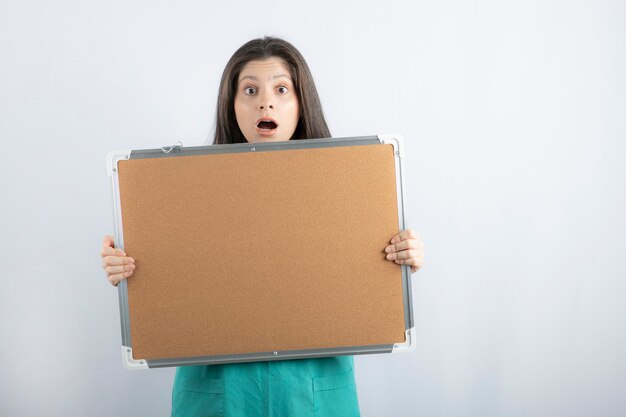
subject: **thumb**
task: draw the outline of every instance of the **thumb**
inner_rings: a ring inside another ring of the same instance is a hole
[[[106,234],[103,240],[103,248],[107,248],[108,247],[113,248],[115,247],[114,240],[113,236],[107,235]]]

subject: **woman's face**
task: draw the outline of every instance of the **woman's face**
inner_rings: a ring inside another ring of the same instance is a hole
[[[254,60],[247,63],[240,72],[234,102],[235,113],[238,125],[248,142],[272,142],[289,140],[293,135],[299,119],[299,101],[287,65],[281,58],[272,57],[264,60]]]

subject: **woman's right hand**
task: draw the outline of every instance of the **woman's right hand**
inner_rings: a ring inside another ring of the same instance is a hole
[[[109,281],[113,286],[117,286],[121,280],[125,279],[132,275],[135,268],[134,259],[126,256],[126,253],[118,249],[115,249],[113,236],[107,235],[104,237],[101,254],[103,261],[102,266],[106,273]]]

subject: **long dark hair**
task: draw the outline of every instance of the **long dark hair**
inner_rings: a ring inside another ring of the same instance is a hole
[[[240,72],[247,63],[253,60],[261,60],[273,57],[281,58],[286,62],[297,93],[300,109],[300,115],[297,126],[291,139],[329,138],[331,135],[323,114],[321,103],[309,68],[305,60],[298,50],[290,42],[277,38],[268,36],[248,41],[236,51],[228,62],[223,72],[220,84],[217,103],[214,138],[214,144],[239,143],[246,143],[247,141],[237,124],[234,107],[234,101]]]

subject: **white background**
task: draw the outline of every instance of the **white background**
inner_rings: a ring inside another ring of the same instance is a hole
[[[238,46],[255,37],[275,34],[292,42],[309,61],[333,135],[342,137],[400,131],[407,141],[407,204],[409,225],[420,232],[426,246],[426,267],[413,276],[417,347],[413,354],[365,356],[355,359],[362,416],[622,416],[626,414],[625,244],[626,138],[626,4],[619,1],[522,1],[312,2],[74,1],[1,1],[0,6],[0,130],[1,194],[0,389],[1,416],[169,416],[173,369],[127,372],[121,365],[117,292],[106,281],[99,256],[102,236],[113,231],[110,185],[105,168],[105,153],[115,149],[155,148],[181,140],[186,145],[203,145],[212,130],[218,82],[225,63]]]

